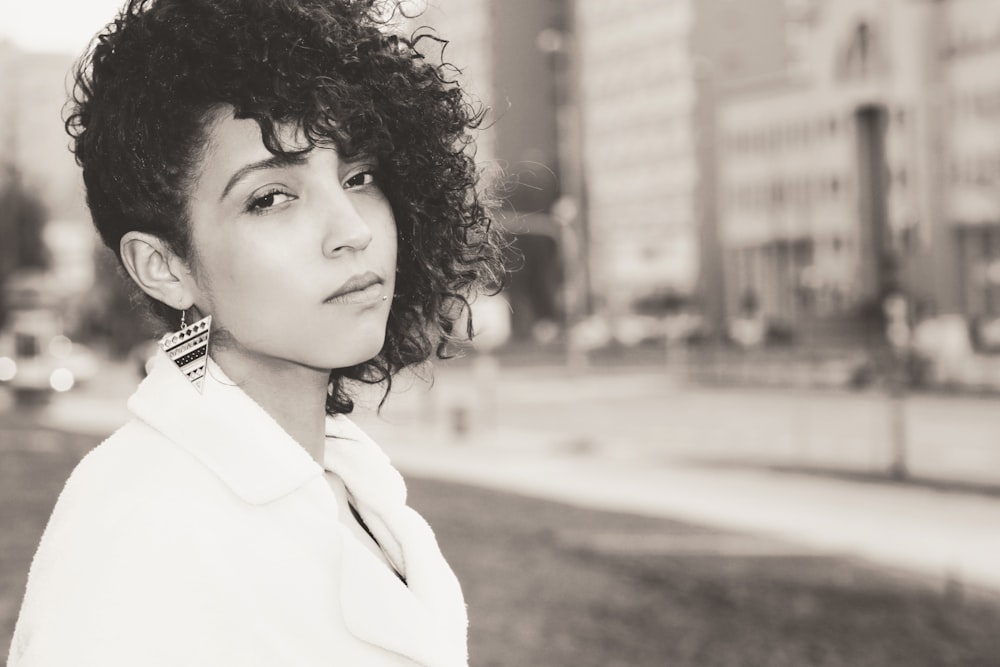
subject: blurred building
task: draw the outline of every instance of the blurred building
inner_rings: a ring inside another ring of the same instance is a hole
[[[47,251],[51,271],[46,284],[55,286],[66,297],[78,297],[89,289],[94,280],[93,259],[96,237],[85,206],[80,171],[69,148],[69,138],[64,129],[62,111],[67,99],[67,78],[73,62],[71,55],[24,52],[8,42],[0,41],[0,179],[16,175],[19,185],[36,197],[43,205],[48,220],[38,234]],[[15,258],[6,264],[19,265]]]
[[[580,102],[583,125],[582,133],[594,291],[599,301],[612,309],[630,309],[636,302],[669,295],[696,296],[711,321],[722,319],[721,255],[718,251],[716,199],[716,133],[714,109],[719,86],[734,78],[758,77],[781,68],[785,49],[772,35],[780,34],[783,16],[779,3],[744,3],[727,0],[634,0],[614,4],[597,0],[577,0],[575,28],[579,40]]]
[[[925,33],[938,43],[934,69],[939,71],[929,102],[937,111],[942,155],[937,171],[945,190],[940,234],[944,248],[951,256],[940,264],[950,273],[943,280],[957,280],[957,289],[950,289],[942,297],[942,309],[957,310],[972,318],[1000,318],[1000,76],[1000,4],[987,0],[965,0],[949,3],[933,12]]]
[[[537,319],[573,319],[593,310],[612,315],[631,310],[639,301],[697,297],[716,320],[722,318],[723,293],[715,205],[715,88],[732,77],[755,77],[782,68],[785,52],[781,40],[783,13],[779,3],[753,8],[727,0],[629,0],[612,4],[601,0],[435,0],[419,21],[436,27],[450,40],[448,58],[462,65],[468,84],[493,110],[485,160],[496,161],[507,211],[503,224],[514,233],[525,259],[523,268],[513,274],[510,294],[514,305],[515,333],[524,334]]]
[[[733,317],[753,311],[788,326],[830,325],[872,314],[888,291],[903,291],[920,314],[959,312],[971,317],[1000,315],[1000,89],[995,74],[1000,63],[1000,4],[989,0],[752,0],[631,0],[611,4],[600,0],[437,0],[424,18],[452,40],[453,57],[493,112],[494,123],[484,156],[504,174],[509,215],[506,222],[528,251],[525,269],[514,277],[526,296],[514,308],[531,320],[564,310],[619,312],[668,294],[692,295],[717,330]]]
[[[8,42],[0,41],[0,164],[16,164],[27,185],[39,194],[53,218],[87,220],[80,173],[69,148],[69,138],[64,129],[62,114],[67,98],[69,72],[73,63],[72,55],[25,52]]]
[[[581,0],[575,4],[584,172],[587,186],[587,215],[595,301],[601,307],[614,311],[627,310],[635,300],[670,291],[685,294],[692,291],[697,277],[699,192],[698,63],[690,47],[697,18],[693,2],[638,1],[611,3],[594,0]]]
[[[733,81],[723,91],[718,111],[719,230],[725,266],[727,311],[733,314],[757,307],[768,318],[789,323],[847,317],[876,308],[887,291],[902,291],[922,314],[962,312],[968,316],[1000,316],[1000,82],[1000,4],[989,0],[938,2],[918,0],[788,0],[784,38],[789,48],[787,65],[779,75]]]

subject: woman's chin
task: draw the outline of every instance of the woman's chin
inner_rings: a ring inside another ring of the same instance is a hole
[[[384,341],[384,336],[377,339],[370,339],[350,348],[342,348],[338,350],[335,358],[330,359],[333,363],[329,366],[332,369],[337,369],[353,367],[369,361],[375,358],[381,351]]]

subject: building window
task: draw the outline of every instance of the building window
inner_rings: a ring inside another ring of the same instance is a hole
[[[783,203],[785,195],[784,190],[783,183],[777,182],[772,185],[772,200],[775,204],[780,205]]]

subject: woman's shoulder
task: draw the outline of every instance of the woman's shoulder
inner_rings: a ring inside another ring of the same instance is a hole
[[[181,558],[219,524],[205,499],[211,484],[199,478],[198,466],[183,461],[183,454],[149,427],[137,422],[130,422],[84,456],[69,476],[55,504],[30,568],[28,591],[76,590],[105,581],[119,581],[127,574],[122,563],[154,563]],[[89,575],[81,579],[80,571]]]
[[[159,482],[175,483],[178,476],[195,476],[199,468],[185,452],[150,426],[138,420],[131,420],[85,455],[72,472],[67,482],[66,491],[85,490],[99,490],[102,494],[155,488]]]
[[[112,529],[120,533],[123,527],[134,524],[134,528],[156,524],[165,527],[172,523],[182,525],[193,514],[205,510],[205,496],[214,492],[217,482],[183,450],[141,421],[130,421],[85,455],[69,476],[53,510],[49,529],[62,524],[71,524],[78,530],[99,532],[104,529]]]

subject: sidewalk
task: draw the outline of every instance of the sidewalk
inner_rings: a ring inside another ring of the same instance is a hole
[[[1000,496],[944,491],[914,485],[879,483],[727,465],[725,457],[701,464],[645,447],[593,447],[591,441],[573,439],[581,424],[563,424],[563,432],[516,426],[470,433],[459,439],[445,431],[446,423],[422,421],[420,395],[405,397],[384,419],[362,409],[355,418],[386,450],[403,473],[468,483],[599,509],[674,518],[734,531],[763,535],[808,550],[860,558],[893,570],[916,575],[943,587],[963,586],[1000,592]],[[54,428],[106,435],[128,418],[124,406],[127,393],[82,393],[60,396],[45,412],[45,422]],[[601,379],[601,390],[647,392],[652,388],[630,379]],[[538,386],[530,397],[522,380],[514,380],[517,391],[510,401],[532,403],[547,389]],[[564,389],[583,402],[593,386],[569,380]]]
[[[857,557],[888,568],[927,578],[936,586],[962,585],[1000,592],[1000,497],[941,491],[915,486],[863,482],[742,467],[703,466],[676,462],[653,462],[629,455],[611,456],[581,452],[540,440],[532,433],[503,432],[474,442],[430,444],[428,433],[381,424],[367,419],[362,422],[405,473],[467,483],[599,509],[680,519],[724,529],[764,535],[811,550]]]

